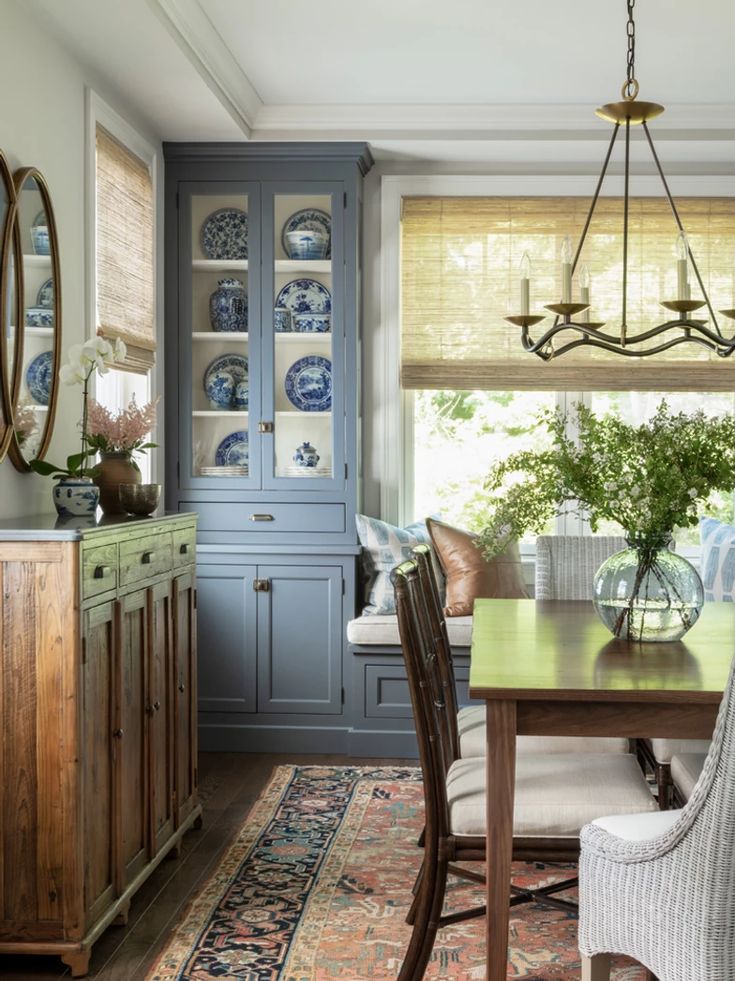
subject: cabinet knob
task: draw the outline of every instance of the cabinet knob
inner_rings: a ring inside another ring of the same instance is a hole
[[[261,513],[254,513],[249,516],[249,520],[255,522],[264,522],[273,521],[274,519],[273,515],[269,514]]]
[[[259,421],[258,426],[258,433],[274,433],[274,423],[271,421]]]
[[[159,700],[155,700],[153,704],[153,708],[155,711],[159,711],[161,707],[161,704]]]
[[[94,568],[93,578],[97,579],[101,579],[105,578],[110,575],[111,571],[111,567],[106,565],[99,565]]]
[[[185,692],[185,684],[181,682],[178,686],[178,690],[181,694]]]
[[[270,589],[270,579],[259,579],[257,578],[253,580],[253,590],[257,592],[268,592]]]
[[[188,543],[182,543],[179,548],[179,553],[183,555],[188,554],[189,552],[190,547]]]
[[[150,564],[154,561],[155,557],[155,553],[151,551],[147,551],[142,554],[141,559],[141,564]]]
[[[124,730],[122,728],[118,728],[114,730],[112,734],[114,738],[120,739],[122,738],[124,734]]]

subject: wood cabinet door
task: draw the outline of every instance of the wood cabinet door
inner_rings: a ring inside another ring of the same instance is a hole
[[[144,867],[148,860],[148,750],[147,677],[146,664],[148,645],[148,590],[142,589],[126,595],[120,601],[120,634],[117,649],[117,727],[118,753],[116,779],[118,799],[118,832],[117,836],[119,889],[124,889]]]
[[[196,803],[197,775],[196,680],[196,594],[193,571],[175,578],[173,584],[173,631],[174,635],[173,658],[174,690],[174,769],[176,813],[176,826],[186,819]]]
[[[84,877],[84,905],[86,926],[93,924],[114,899],[116,891],[115,862],[115,765],[120,749],[119,740],[114,734],[116,729],[115,668],[116,632],[116,603],[106,602],[90,609],[84,613],[82,671],[82,738],[81,757],[83,772],[83,837],[85,848]]]
[[[150,858],[154,857],[170,837],[174,829],[174,806],[173,733],[175,706],[173,687],[173,656],[171,582],[166,580],[151,587],[148,591],[148,686],[146,710],[149,719],[148,730],[148,770],[150,783],[149,838]]]

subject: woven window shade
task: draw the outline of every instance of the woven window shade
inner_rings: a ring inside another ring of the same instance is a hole
[[[682,390],[732,390],[735,386],[735,357],[725,360],[697,345],[681,345],[661,355],[632,359],[596,349],[578,349],[548,363],[522,349],[518,328],[503,321],[506,315],[520,313],[519,263],[526,250],[532,262],[531,313],[547,313],[547,319],[531,331],[536,337],[554,321],[542,304],[561,300],[561,249],[564,236],[570,234],[575,249],[589,208],[589,198],[559,197],[408,197],[403,199],[401,246],[401,386],[411,389]],[[628,273],[628,334],[636,334],[672,317],[658,301],[677,298],[676,253],[677,230],[665,199],[641,197],[630,202]],[[676,202],[713,309],[735,307],[735,198],[684,198]],[[622,199],[604,198],[599,200],[579,263],[587,263],[591,278],[589,320],[606,322],[605,331],[618,334],[621,314],[622,252]],[[731,334],[731,322],[717,316],[724,334]],[[692,274],[692,298],[701,294]],[[572,299],[580,297],[575,275]]]
[[[96,134],[97,294],[97,332],[109,340],[122,339],[127,347],[127,359],[116,367],[143,373],[150,369],[155,359],[153,228],[153,191],[150,170],[143,160],[122,146],[104,127],[98,126]]]

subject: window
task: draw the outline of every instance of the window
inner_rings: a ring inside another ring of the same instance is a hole
[[[670,356],[624,362],[617,356],[591,350],[547,365],[521,349],[516,332],[502,317],[518,308],[518,266],[523,252],[528,250],[534,265],[536,286],[532,310],[559,294],[559,254],[563,234],[577,235],[589,198],[402,197],[400,282],[401,380],[405,418],[404,519],[439,511],[450,521],[475,529],[482,527],[484,506],[483,480],[494,460],[520,448],[540,448],[543,435],[533,423],[539,409],[583,402],[599,412],[614,412],[629,421],[644,421],[665,396],[674,411],[702,407],[713,414],[734,411],[735,365],[695,348],[679,347]],[[637,201],[630,251],[630,322],[642,325],[660,321],[658,300],[676,294],[675,229],[665,201],[648,198]],[[735,198],[691,197],[677,200],[704,282],[715,306],[728,304],[735,288]],[[618,201],[606,198],[588,236],[583,257],[592,272],[594,319],[619,320],[620,231],[615,218]],[[706,509],[724,520],[733,520],[733,499],[714,498]],[[586,531],[578,518],[566,517],[547,531],[578,533]],[[696,528],[678,534],[679,547],[693,547],[699,542]]]

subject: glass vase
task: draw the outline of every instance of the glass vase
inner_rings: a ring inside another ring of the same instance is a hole
[[[626,640],[644,642],[665,642],[678,640],[696,623],[704,603],[704,593],[701,580],[695,568],[685,559],[669,549],[671,535],[663,534],[655,537],[626,539],[628,547],[607,559],[599,568],[593,580],[593,602],[598,615],[615,636]]]
[[[119,486],[124,483],[141,483],[141,472],[133,461],[131,453],[127,451],[100,452],[100,461],[94,468],[94,483],[100,488],[100,497],[99,504],[105,515],[123,514],[127,513],[119,500]]]

